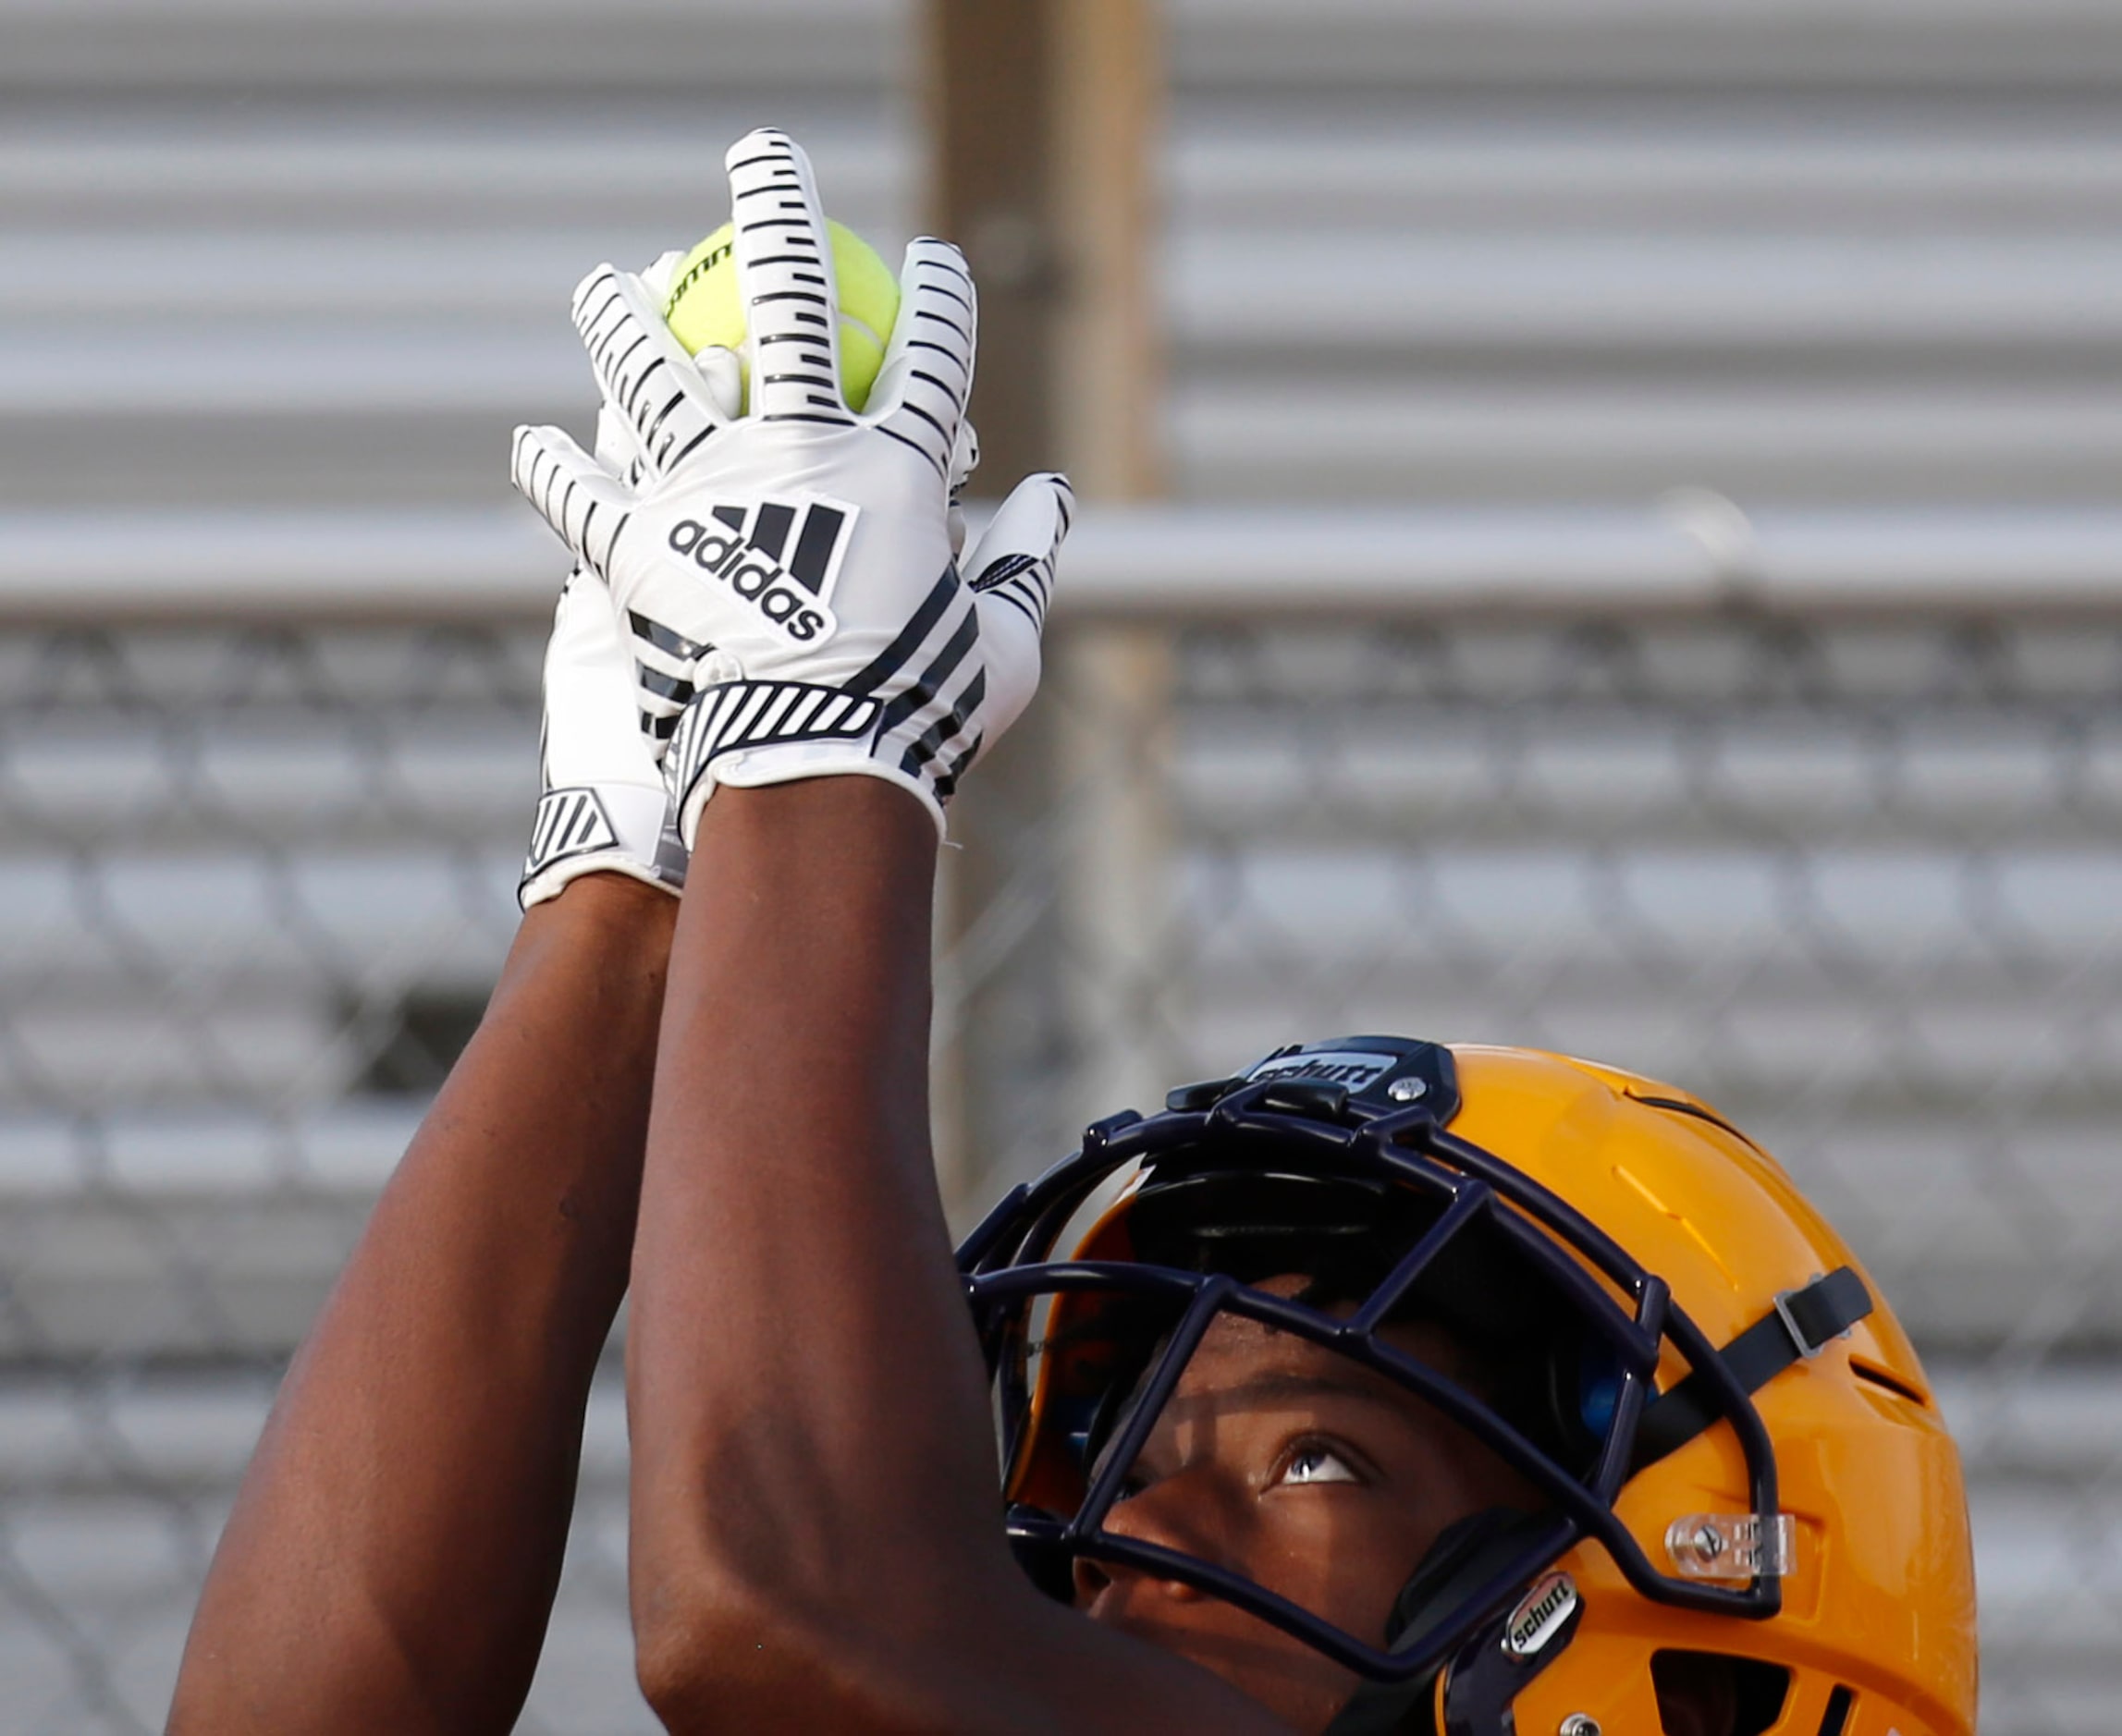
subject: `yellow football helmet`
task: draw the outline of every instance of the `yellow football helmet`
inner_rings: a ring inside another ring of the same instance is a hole
[[[1117,1563],[1213,1595],[1301,1639],[1366,1680],[1332,1728],[1335,1736],[1414,1730],[1475,1736],[1645,1736],[1662,1730],[1660,1694],[1704,1665],[1715,1668],[1735,1736],[1970,1736],[1977,1673],[1970,1538],[1958,1459],[1912,1346],[1847,1249],[1775,1162],[1699,1098],[1610,1068],[1531,1051],[1352,1036],[1281,1050],[1245,1073],[1173,1093],[1160,1116],[1118,1115],[1089,1129],[1081,1152],[1002,1202],[959,1252],[994,1386],[1012,1543],[1034,1578],[1061,1595],[1078,1559]],[[1417,1561],[1383,1634],[1348,1632],[1225,1567],[1107,1528],[1122,1476],[1211,1320],[1236,1314],[1309,1340],[1404,1386],[1490,1448],[1539,1493],[1539,1512],[1491,1510],[1452,1527]],[[1510,1361],[1508,1388],[1476,1394],[1406,1353],[1386,1326],[1417,1316]],[[1316,1279],[1297,1295],[1262,1281],[1290,1272]]]

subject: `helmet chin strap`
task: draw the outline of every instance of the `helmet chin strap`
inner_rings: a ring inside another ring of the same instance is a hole
[[[1388,1628],[1388,1643],[1396,1649],[1412,1650],[1428,1639],[1436,1625],[1521,1563],[1553,1519],[1495,1507],[1456,1522],[1441,1534],[1399,1595]],[[1508,1615],[1484,1625],[1454,1659],[1446,1674],[1444,1736],[1503,1736],[1511,1730],[1509,1704],[1566,1646],[1579,1618],[1574,1608],[1528,1656],[1518,1657],[1503,1644]],[[1364,1682],[1329,1727],[1325,1736],[1435,1736],[1436,1670],[1399,1682]]]
[[[1722,1349],[1720,1358],[1743,1389],[1751,1395],[1793,1363],[1816,1357],[1829,1342],[1846,1334],[1874,1311],[1874,1302],[1862,1278],[1847,1265],[1776,1297],[1773,1309]],[[1720,1419],[1708,1380],[1699,1373],[1687,1376],[1645,1409],[1637,1437],[1634,1469],[1638,1471],[1670,1455]]]

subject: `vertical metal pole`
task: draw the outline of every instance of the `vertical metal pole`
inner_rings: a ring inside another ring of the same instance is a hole
[[[1061,264],[1053,305],[1053,415],[1073,482],[1086,500],[1141,501],[1163,495],[1161,442],[1162,357],[1155,275],[1164,79],[1160,8],[1151,0],[1047,0],[1052,152],[1049,194]]]
[[[1060,842],[1060,913],[1072,1071],[1065,1113],[1074,1126],[1124,1106],[1152,1110],[1173,1080],[1171,935],[1171,635],[1165,627],[1066,621],[1050,652],[1058,799],[1067,820]],[[1155,275],[1164,76],[1160,9],[1148,0],[1050,0],[1056,223],[1069,262],[1057,311],[1055,412],[1073,477],[1087,502],[1140,502],[1163,494],[1161,326]]]
[[[1061,459],[1052,395],[1057,268],[1060,253],[1049,171],[1052,95],[1047,0],[927,0],[926,108],[930,151],[927,219],[933,230],[963,247],[980,287],[981,331],[973,410],[983,447],[983,481],[1055,466]]]
[[[1032,1148],[1053,1136],[1045,1118],[1024,1112],[1047,1101],[1065,1054],[1065,1032],[1051,987],[1058,968],[1059,942],[1036,838],[1050,801],[1052,748],[1044,704],[1036,704],[980,765],[953,803],[940,888],[935,1094],[937,1159],[945,1199],[960,1227],[976,1217],[996,1172],[1012,1167],[1010,1147]],[[1049,85],[1044,0],[926,0],[925,72],[929,148],[928,226],[963,247],[981,290],[980,344],[972,410],[984,455],[975,494],[1061,462],[1051,400],[1055,242],[1048,181]]]
[[[996,495],[1029,470],[1066,467],[1086,503],[1144,498],[1160,491],[1156,433],[1161,394],[1150,264],[1161,60],[1154,0],[928,0],[925,21],[932,227],[963,245],[981,288],[981,345],[972,412],[984,449],[979,492]],[[1043,696],[977,771],[952,808],[953,850],[945,853],[937,1079],[938,1168],[955,1216],[970,1220],[993,1186],[1062,1155],[1085,1102],[1097,1100],[1111,1074],[1116,984],[1137,969],[1163,903],[1161,723],[1170,665],[1160,634],[1071,626],[1063,618],[1050,630]],[[1116,731],[1109,705],[1122,702],[1135,719]]]

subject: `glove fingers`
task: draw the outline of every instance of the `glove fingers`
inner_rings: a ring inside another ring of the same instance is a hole
[[[1073,494],[1065,475],[1042,472],[1024,479],[1004,502],[961,567],[970,588],[986,603],[1016,612],[1030,628],[1035,642],[1041,633],[1052,597],[1058,555],[1073,521]]]
[[[744,303],[752,366],[752,414],[768,422],[789,421],[852,425],[839,383],[837,298],[828,233],[807,157],[786,134],[768,128],[755,130],[732,146],[726,158],[731,191],[735,261]]]
[[[919,238],[908,246],[902,273],[900,312],[869,401],[870,419],[881,429],[923,452],[948,483],[953,477],[959,434],[972,385],[976,333],[976,293],[962,255],[954,246],[932,238]]]
[[[987,678],[986,740],[992,741],[1015,722],[1034,695],[1040,679],[1042,633],[1052,593],[1057,556],[1073,517],[1073,494],[1064,476],[1051,473],[1028,476],[1007,498],[962,568],[975,594]]]
[[[606,402],[631,425],[644,458],[658,474],[668,474],[697,450],[722,422],[714,398],[687,352],[669,330],[642,281],[606,263],[585,278],[576,290],[572,315]]]
[[[510,467],[510,481],[539,512],[575,556],[599,576],[607,578],[610,553],[632,511],[632,500],[619,483],[565,433],[555,427],[521,426],[515,431]]]
[[[659,308],[667,302],[678,267],[686,256],[681,250],[668,250],[637,274],[644,288]]]

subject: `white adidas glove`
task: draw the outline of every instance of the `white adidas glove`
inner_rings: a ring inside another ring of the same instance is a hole
[[[541,793],[517,896],[524,911],[557,895],[570,881],[591,872],[619,872],[677,894],[682,888],[687,862],[659,768],[657,744],[637,715],[637,675],[629,642],[604,581],[578,565],[562,590],[546,654],[540,752]],[[599,417],[598,457],[621,474],[638,466],[632,428],[607,411]]]
[[[865,413],[851,412],[840,394],[831,257],[807,159],[784,134],[761,130],[729,152],[740,288],[747,305],[752,409],[740,418],[709,382],[728,352],[696,362],[670,335],[642,279],[604,265],[578,289],[574,312],[607,405],[632,425],[645,464],[636,487],[551,427],[517,430],[511,477],[590,570],[604,579],[633,635],[645,715],[661,705],[678,715],[662,769],[688,846],[711,789],[858,771],[900,784],[925,801],[938,823],[961,775],[1023,710],[1039,679],[1039,638],[1072,499],[1063,478],[1033,476],[1008,499],[961,581],[951,535],[951,483],[969,454],[958,442],[972,377],[975,314],[973,284],[955,248],[926,238],[907,249],[899,316]]]

